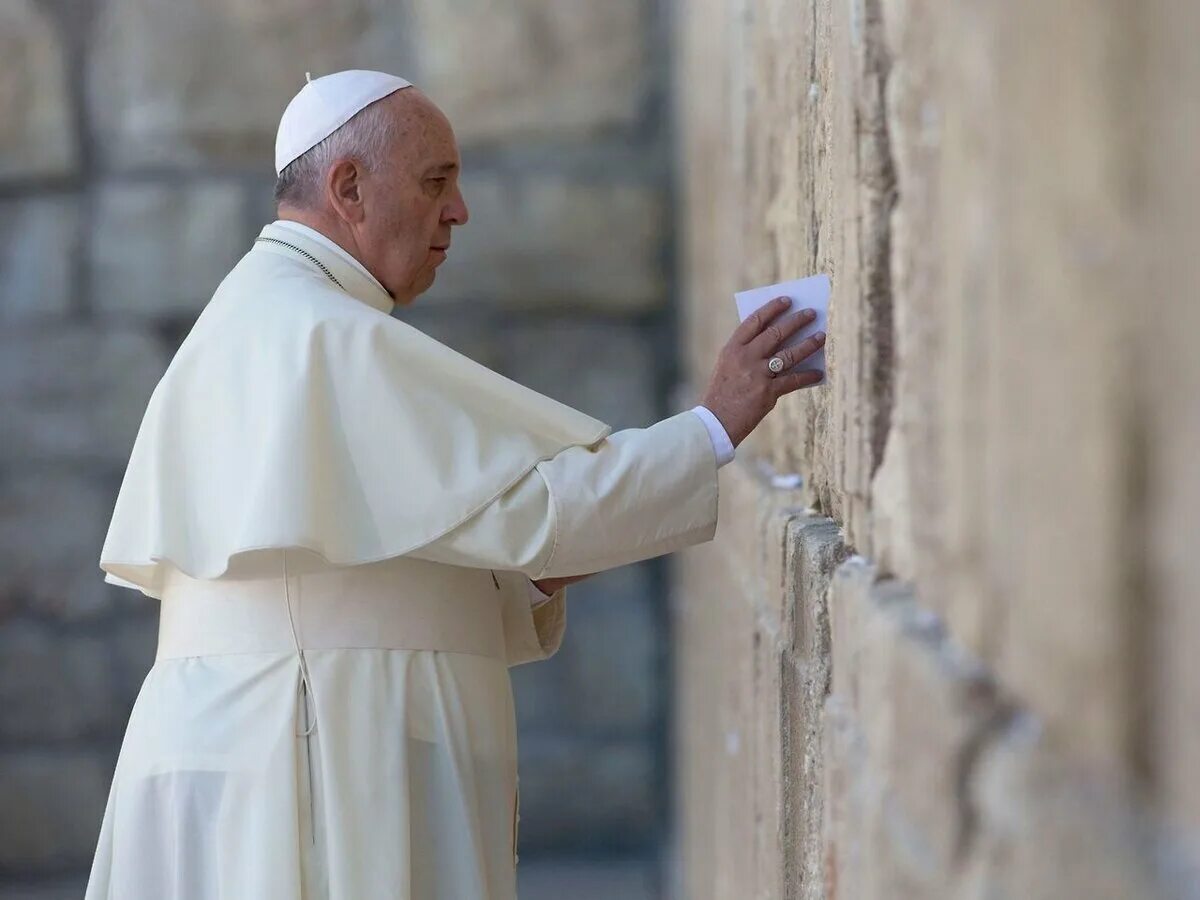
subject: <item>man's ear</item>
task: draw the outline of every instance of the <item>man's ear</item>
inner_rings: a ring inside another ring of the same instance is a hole
[[[343,159],[335,163],[329,170],[326,180],[326,190],[327,200],[337,216],[347,223],[357,223],[362,221],[364,213],[363,192],[362,186],[364,171],[359,163],[352,159]]]

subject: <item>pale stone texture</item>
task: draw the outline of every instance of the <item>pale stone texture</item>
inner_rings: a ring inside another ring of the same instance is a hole
[[[80,294],[75,271],[82,247],[83,231],[82,201],[78,195],[51,196],[0,202],[0,320],[10,322],[21,319],[60,317],[72,310],[73,300]]]
[[[306,70],[315,76],[349,68],[378,69],[404,75],[408,67],[403,16],[386,0],[322,3],[299,0],[221,0],[215,3],[180,4],[167,0],[110,0],[104,7],[95,28],[88,78],[90,114],[106,166],[123,170],[142,165],[217,163],[243,165],[272,176],[275,129],[287,104],[304,85]]]
[[[77,146],[67,88],[67,65],[62,41],[50,19],[30,0],[9,0],[0,7],[0,181],[66,175],[74,172],[77,162]]]
[[[471,216],[468,224],[454,234],[448,259],[439,269],[435,285],[420,302],[437,304],[443,299],[484,300],[514,310],[592,308],[614,313],[630,313],[658,307],[664,298],[665,286],[661,264],[665,211],[661,190],[655,185],[576,182],[563,175],[467,175],[462,178],[462,191]]]
[[[648,6],[638,0],[610,0],[601,4],[587,0],[414,0],[415,26],[429,38],[416,45],[420,86],[449,114],[461,142],[550,136],[585,137],[601,129],[631,125],[637,120],[649,82],[646,31]]]
[[[1144,4],[875,0],[687,0],[676,14],[685,342],[693,386],[701,386],[734,324],[728,294],[739,288],[825,270],[833,277],[827,385],[784,399],[742,447],[722,486],[763,470],[802,476],[801,501],[834,518],[854,557],[828,593],[785,575],[795,609],[830,612],[830,644],[797,643],[777,658],[761,643],[777,620],[758,583],[777,566],[778,538],[756,525],[777,504],[772,491],[725,490],[717,546],[687,553],[676,610],[679,634],[681,894],[691,897],[1193,897],[1200,854],[1200,729],[1197,664],[1197,444],[1197,228],[1200,188],[1191,159],[1199,139],[1194,4],[1165,0]],[[1038,736],[1026,746],[1013,737],[1016,722],[1029,723]],[[827,698],[817,684],[823,663],[833,669]],[[793,779],[810,792],[789,807]]]
[[[39,461],[52,457],[82,462],[124,463],[130,452],[149,397],[167,365],[166,353],[154,336],[138,329],[114,328],[95,329],[72,323],[5,329],[0,336],[0,407],[10,433],[0,447],[0,460],[8,464]]]
[[[108,183],[100,190],[93,221],[90,266],[92,295],[103,311],[149,314],[198,314],[237,259],[250,249],[251,240],[241,228],[242,192],[236,183],[216,181],[177,186],[154,183]]]

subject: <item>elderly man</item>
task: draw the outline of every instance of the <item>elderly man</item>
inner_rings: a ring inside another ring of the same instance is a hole
[[[515,725],[508,667],[552,655],[563,637],[566,586],[580,577],[712,539],[717,520],[717,470],[782,395],[820,380],[820,373],[784,372],[818,348],[820,337],[791,350],[778,349],[811,315],[776,320],[787,304],[778,302],[742,323],[720,354],[702,404],[644,428],[619,431],[492,372],[390,315],[429,287],[468,211],[458,184],[460,161],[451,125],[428,98],[401,78],[357,69],[310,81],[289,105],[280,123],[276,152],[278,214],[216,290],[150,397],[99,561],[107,579],[161,600],[158,650],[131,714],[110,792],[86,900],[264,900],[268,898],[513,898],[518,806]]]

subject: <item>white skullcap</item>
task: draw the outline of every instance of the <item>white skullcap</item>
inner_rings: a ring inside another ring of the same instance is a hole
[[[342,126],[366,106],[398,90],[411,87],[411,82],[383,72],[364,70],[346,70],[312,80],[310,74],[306,73],[307,82],[286,107],[279,124],[275,147],[275,168],[277,175],[290,163]]]

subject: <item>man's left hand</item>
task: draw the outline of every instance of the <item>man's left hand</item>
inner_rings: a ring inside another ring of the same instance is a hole
[[[581,575],[556,578],[550,578],[538,580],[533,580],[533,582],[544,595],[549,596],[562,587],[591,576],[598,573],[589,573]]]

